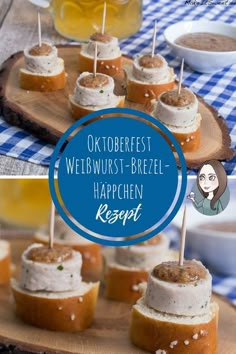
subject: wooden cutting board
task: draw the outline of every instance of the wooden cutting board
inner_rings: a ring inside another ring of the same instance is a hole
[[[58,139],[74,121],[71,116],[68,103],[68,95],[74,91],[75,83],[78,73],[77,63],[80,46],[59,46],[59,56],[64,59],[66,70],[68,75],[66,89],[55,92],[47,93],[31,92],[20,89],[18,83],[18,77],[19,69],[24,66],[24,59],[22,51],[12,56],[4,63],[0,72],[0,109],[3,115],[8,122],[27,130],[48,142],[55,143]],[[193,168],[197,167],[203,162],[210,159],[227,160],[231,159],[234,153],[230,146],[230,136],[224,119],[210,106],[199,96],[199,111],[202,115],[201,134],[201,145],[197,152],[185,154],[186,161],[189,168]],[[115,89],[115,93],[119,95],[125,95],[124,82],[124,73],[123,69],[115,78],[116,85]],[[150,105],[144,106],[144,105],[132,103],[126,100],[125,106],[150,113]],[[122,64],[132,63],[132,59],[123,56]]]
[[[8,286],[0,288],[0,343],[13,345],[20,350],[36,353],[61,354],[141,354],[145,352],[135,347],[130,343],[128,335],[130,312],[131,306],[127,304],[105,300],[101,294],[98,300],[94,323],[91,327],[82,333],[76,333],[74,334],[54,332],[38,329],[25,324],[15,317],[13,304],[11,300],[10,290]],[[217,354],[236,354],[236,349],[235,329],[236,327],[236,310],[224,300],[214,295],[214,299],[219,303],[220,309],[219,332],[219,342]],[[13,261],[18,268],[21,253],[29,243],[29,240],[18,240],[11,241]]]

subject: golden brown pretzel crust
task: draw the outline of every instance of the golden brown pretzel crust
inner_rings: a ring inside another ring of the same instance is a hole
[[[171,132],[174,136],[180,145],[183,152],[192,152],[198,150],[199,146],[200,148],[201,138],[201,127],[199,126],[196,130],[189,133],[178,133],[171,131]],[[173,151],[175,151],[175,150],[172,144],[168,138],[159,130],[159,131],[171,146]],[[151,122],[150,124],[156,129],[157,129]]]
[[[105,275],[105,294],[108,299],[130,303],[135,303],[142,295],[138,288],[138,284],[142,283],[147,281],[148,277],[148,271],[139,269],[135,270],[131,270],[121,267],[113,265],[109,265],[106,270]]]
[[[21,293],[13,284],[12,289],[16,305],[16,315],[22,320],[27,323],[40,328],[56,331],[71,332],[83,331],[85,329],[90,326],[93,320],[97,299],[99,287],[99,282],[93,284],[93,287],[88,292],[80,296],[74,296],[66,298],[50,298],[35,296],[33,292]]]
[[[130,337],[133,344],[147,351],[155,353],[158,349],[163,350],[168,354],[212,354],[216,353],[217,343],[218,310],[219,311],[218,305],[214,302],[214,312],[212,318],[209,323],[195,324],[181,324],[159,320],[145,316],[135,308],[132,308],[130,330]],[[171,343],[177,341],[177,344],[171,349]],[[197,339],[192,338],[197,334]]]
[[[116,75],[121,69],[121,61],[122,57],[121,56],[111,59],[97,59],[97,73],[100,73],[108,75],[112,77]],[[78,68],[81,73],[84,72],[93,72],[94,60],[91,56],[91,58],[83,55],[83,53],[79,52]]]
[[[170,69],[170,70],[172,74],[173,78],[170,82],[166,83],[158,84],[140,83],[127,77],[127,100],[131,101],[136,103],[145,104],[149,102],[154,99],[157,99],[160,94],[167,91],[174,89],[175,83],[174,74],[173,69]]]
[[[2,285],[8,283],[11,275],[10,266],[10,253],[0,260],[0,285]]]
[[[21,70],[20,69],[19,78],[19,84],[21,88],[30,91],[34,91],[47,92],[59,90],[64,88],[65,87],[66,79],[65,71],[64,70],[60,73],[54,76],[46,76],[34,74],[28,74],[28,73]]]
[[[73,118],[77,120],[90,113],[94,112],[95,111],[90,108],[87,108],[78,104],[73,100],[72,96],[69,97],[70,102],[70,106],[72,115]],[[123,96],[121,96],[120,99],[117,104],[116,107],[123,107],[124,105],[125,97]],[[108,117],[107,115],[106,117]]]

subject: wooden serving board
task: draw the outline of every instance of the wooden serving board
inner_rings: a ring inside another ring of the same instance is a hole
[[[35,353],[60,354],[141,354],[145,352],[135,347],[130,343],[128,333],[130,313],[131,306],[127,304],[106,300],[100,295],[98,300],[94,323],[90,328],[81,333],[73,333],[75,334],[54,332],[38,329],[25,324],[15,317],[13,304],[11,300],[10,290],[8,286],[0,288],[0,344],[16,346],[17,349]],[[219,303],[220,309],[219,332],[219,341],[217,354],[232,354],[236,353],[236,342],[235,338],[236,318],[236,312],[235,308],[219,297],[214,296],[214,299]],[[22,251],[26,248],[30,240],[17,240],[11,241],[13,261],[18,269]]]
[[[23,90],[19,88],[18,79],[19,68],[24,67],[24,60],[23,53],[20,52],[12,56],[4,63],[0,72],[0,110],[7,121],[12,124],[28,130],[32,133],[48,142],[55,143],[60,137],[74,121],[71,116],[68,103],[68,95],[74,91],[75,83],[78,73],[77,63],[80,46],[59,46],[59,56],[63,58],[65,62],[66,71],[68,75],[66,89],[50,93],[31,92]],[[227,126],[223,118],[218,115],[218,113],[201,98],[199,98],[199,110],[202,116],[201,133],[201,145],[197,152],[185,154],[187,165],[191,169],[199,166],[203,162],[210,159],[227,160],[232,158],[234,153],[230,146],[230,138]],[[115,93],[121,95],[125,95],[124,84],[124,75],[123,70],[115,78],[116,84]],[[126,100],[125,106],[149,113],[151,106],[132,103]],[[123,65],[132,62],[130,58],[123,56]]]

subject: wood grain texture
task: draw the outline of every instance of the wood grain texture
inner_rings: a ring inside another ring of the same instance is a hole
[[[4,60],[17,51],[21,50],[27,45],[34,44],[37,40],[37,19],[36,21],[37,14],[35,6],[30,3],[26,0],[0,0],[0,66]],[[5,156],[0,156],[0,175],[8,176],[11,175],[48,175],[48,168],[43,166]],[[55,43],[64,43],[68,41],[59,35],[54,29],[52,17],[47,11],[42,10],[41,19],[42,23],[43,37],[46,39]],[[8,13],[8,7],[12,4],[9,12]]]
[[[55,143],[58,139],[73,122],[68,105],[68,97],[74,90],[76,78],[78,77],[77,61],[80,48],[79,46],[62,46],[59,46],[59,56],[64,59],[67,73],[67,84],[64,90],[46,93],[25,91],[19,88],[18,79],[19,69],[24,66],[24,58],[21,52],[16,54],[6,61],[0,74],[0,104],[3,115],[8,122],[27,130],[48,142]],[[205,103],[203,99],[199,98],[199,111],[202,115],[201,132],[201,144],[199,149],[195,152],[185,154],[186,161],[189,168],[195,168],[205,161],[211,159],[226,160],[232,158],[234,153],[230,146],[231,139],[224,119],[218,115],[214,109]],[[115,93],[121,95],[126,93],[123,87],[124,81],[124,73],[122,72],[115,77],[116,85]],[[151,109],[150,105],[144,105],[132,103],[126,100],[125,106],[147,112]],[[131,59],[124,56],[122,59],[122,65],[130,63]]]
[[[130,354],[144,354],[145,352],[134,347],[129,341],[128,332],[130,313],[130,305],[106,300],[101,294],[98,301],[95,318],[93,325],[83,333],[79,334],[58,333],[38,329],[25,324],[15,317],[14,311],[14,307],[10,299],[10,289],[7,287],[0,287],[0,343],[15,345],[18,349],[36,353],[59,354]],[[217,354],[232,354],[236,353],[235,329],[236,325],[236,312],[234,308],[220,298],[214,296],[214,300],[218,301],[220,308],[219,333],[219,341]],[[21,253],[25,247],[29,244],[29,240],[19,240],[11,241],[13,261],[18,267]]]
[[[37,23],[36,19],[37,15],[35,6],[24,0],[12,1],[12,5],[10,10],[6,17],[4,17],[11,0],[0,0],[0,18],[5,18],[0,29],[0,64],[15,52],[37,41]],[[224,160],[226,158],[230,158],[234,152],[228,148],[229,138],[228,134],[218,136],[218,129],[216,129],[216,137],[214,133],[215,126],[213,123],[209,132],[209,137],[210,145],[207,140],[202,140],[203,154],[192,156],[186,155],[188,162],[188,167],[197,167],[200,158],[205,158],[204,154],[210,149],[212,157]],[[47,174],[47,168],[16,160],[9,157],[0,157],[0,175],[18,175],[27,174],[36,175]],[[67,42],[67,40],[62,37],[55,31],[51,15],[46,11],[42,10],[42,22],[43,38],[57,44]],[[31,123],[30,125],[34,131],[41,132],[43,137],[49,136],[47,131],[43,127],[38,130],[38,126]],[[214,144],[211,143],[218,139],[222,141],[224,148],[219,152]],[[225,125],[223,120],[218,120],[218,124],[225,130]],[[52,141],[56,142],[56,137],[52,134]],[[201,128],[205,131],[205,125]],[[25,126],[29,126],[28,121]]]

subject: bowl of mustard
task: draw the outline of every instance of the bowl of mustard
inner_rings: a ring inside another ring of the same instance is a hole
[[[165,39],[171,48],[174,54],[179,57],[185,59],[185,61],[193,70],[204,73],[213,73],[221,70],[226,67],[236,64],[236,26],[222,22],[201,20],[199,21],[184,21],[178,22],[170,26],[165,30],[164,35]]]

